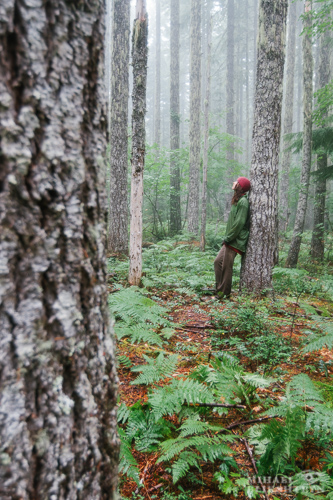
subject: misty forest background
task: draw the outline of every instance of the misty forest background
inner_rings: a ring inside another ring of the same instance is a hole
[[[235,2],[211,1],[200,2],[200,89],[201,150],[200,167],[200,186],[202,186],[203,167],[204,113],[207,85],[208,26],[212,22],[211,57],[211,90],[207,185],[207,220],[209,238],[217,238],[220,244],[223,233],[222,223],[226,221],[232,181],[240,175],[249,176],[251,161],[258,26],[258,2],[254,0]],[[171,3],[148,0],[147,9],[149,19],[146,136],[147,145],[144,182],[143,237],[145,241],[156,241],[171,234],[170,225],[170,130],[172,115],[170,97],[171,74],[170,69]],[[289,5],[286,51],[286,62],[284,76],[281,139],[279,164],[280,174],[279,209],[280,238],[285,239],[294,226],[300,185],[300,176],[302,160],[302,147],[296,137],[290,138],[289,134],[303,133],[303,84],[302,33],[304,28],[302,20],[304,2],[294,2]],[[179,4],[179,60],[180,64],[179,83],[179,162],[181,185],[181,229],[187,229],[188,209],[190,128],[191,14],[191,1],[186,1]],[[330,80],[332,61],[332,46],[318,29],[312,37],[313,73],[313,92],[322,87],[320,80],[320,50],[324,51],[326,77]],[[109,2],[106,38],[106,80],[111,106],[111,90],[112,2]],[[315,176],[311,176],[304,229],[310,231],[314,228],[314,208],[316,204]],[[332,180],[327,180],[326,184],[325,234],[332,229]],[[130,141],[132,102],[129,98],[128,131]],[[131,29],[135,12],[135,2],[131,1]],[[317,154],[312,155],[312,171],[316,170]],[[132,69],[130,65],[130,96],[132,91]]]

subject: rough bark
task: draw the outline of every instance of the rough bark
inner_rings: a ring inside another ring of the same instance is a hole
[[[314,212],[314,225],[311,244],[311,256],[313,260],[323,261],[324,257],[325,237],[324,239],[325,232],[324,230],[325,216],[326,186],[326,179],[316,180],[315,187]],[[321,88],[329,83],[330,75],[329,49],[331,41],[330,33],[327,31],[321,36],[320,43],[319,74],[319,87]],[[321,170],[327,168],[328,162],[327,154],[323,153],[318,155],[317,160],[317,170]]]
[[[306,213],[311,165],[312,129],[312,113],[313,75],[313,63],[311,35],[307,32],[303,34],[303,40],[302,44],[303,48],[303,137],[302,166],[299,196],[297,207],[296,216],[292,239],[286,262],[286,267],[296,267],[299,254]],[[305,5],[304,28],[307,29],[311,27],[311,2],[306,1]]]
[[[111,112],[110,131],[112,139],[110,143],[110,197],[108,243],[109,252],[128,255],[128,189],[127,185],[128,167],[128,110],[129,88],[129,50],[130,28],[130,0],[113,0],[113,23],[112,36],[113,40],[112,47],[111,92]]]
[[[115,496],[118,450],[116,427],[116,378],[113,343],[108,318],[105,257],[106,239],[105,156],[107,128],[104,77],[104,3],[98,0],[86,3],[84,10],[71,0],[52,2],[3,0],[0,9],[0,118],[1,122],[0,235],[0,498],[5,499],[111,499]]]
[[[282,151],[281,154],[282,158],[281,163],[281,180],[279,188],[279,230],[286,230],[288,223],[289,216],[288,201],[289,177],[289,173],[291,158],[291,152],[286,150],[286,145],[284,141],[283,136],[292,132],[293,120],[294,85],[296,33],[296,2],[289,0],[289,17],[287,41],[287,54],[285,78],[286,82],[284,101],[284,113],[282,142],[281,147]]]
[[[255,104],[252,163],[250,176],[252,185],[250,196],[251,225],[249,241],[243,264],[241,286],[249,291],[261,291],[271,287],[272,269],[275,263],[277,248],[277,211],[278,161],[280,136],[285,38],[285,32],[287,12],[287,0],[261,0],[259,8],[259,26]]]
[[[146,103],[147,70],[148,48],[148,18],[145,5],[145,0],[137,0],[136,11],[136,18],[134,22],[132,41],[133,86],[133,96],[132,103],[133,107],[132,122],[132,156],[131,201],[130,242],[130,256],[129,283],[133,285],[139,285],[142,277],[142,214],[143,192],[143,177],[145,158],[145,125]]]
[[[200,161],[200,147],[201,143],[200,136],[200,121],[201,81],[201,35],[200,31],[201,25],[201,4],[200,0],[191,0],[191,59],[190,82],[190,158],[189,187],[188,214],[188,230],[194,234],[198,234],[199,224],[199,183]]]
[[[207,53],[206,76],[206,95],[204,105],[204,140],[203,163],[203,175],[202,198],[201,223],[200,251],[205,251],[206,220],[207,204],[207,181],[208,159],[209,135],[209,126],[210,122],[209,118],[211,95],[211,59],[212,37],[212,19],[211,17],[208,25],[207,42],[207,48],[206,55]],[[210,14],[210,0],[208,1],[209,12]]]
[[[228,0],[227,5],[227,59],[226,63],[227,67],[226,84],[226,130],[228,135],[235,136],[235,93],[234,70],[234,61],[235,57],[234,52],[234,32],[235,16],[234,9],[235,11],[234,0]],[[229,142],[229,145],[226,156],[227,162],[227,173],[225,181],[226,186],[232,185],[234,174],[233,175],[234,165],[234,144]],[[225,201],[224,221],[227,221],[230,210],[230,197],[228,192]]]
[[[154,141],[159,147],[161,142],[161,9],[160,0],[156,0],[156,61],[155,84],[155,95],[154,118]]]
[[[181,211],[180,188],[180,172],[178,155],[180,144],[180,99],[179,95],[180,89],[180,72],[179,55],[180,42],[179,9],[179,0],[171,0],[171,22],[170,57],[170,148],[171,152],[170,159],[170,232],[173,236],[181,230]]]

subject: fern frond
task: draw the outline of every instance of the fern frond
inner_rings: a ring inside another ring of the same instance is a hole
[[[173,463],[171,468],[172,470],[173,482],[174,484],[180,479],[186,475],[192,465],[200,470],[201,468],[199,462],[199,458],[197,454],[193,452],[189,451],[185,451],[180,454],[178,459]]]
[[[324,335],[314,335],[307,345],[303,348],[303,352],[312,352],[320,350],[324,348],[333,349],[333,324],[321,322],[319,325],[325,333]]]
[[[306,431],[314,430],[316,436],[317,435],[323,433],[327,434],[333,432],[333,409],[327,407],[323,405],[316,405],[312,413],[307,413],[306,424]]]
[[[132,365],[132,361],[125,355],[121,355],[117,357],[117,359],[121,365],[125,366],[126,368],[130,368]]]
[[[164,344],[163,340],[159,334],[148,328],[148,326],[137,326],[125,327],[117,326],[115,329],[116,335],[119,340],[125,337],[129,337],[133,343],[141,343],[139,342],[147,343],[150,345],[156,345],[162,348],[163,342]]]
[[[291,396],[295,404],[306,405],[311,406],[319,402],[323,402],[323,398],[319,391],[315,386],[311,379],[305,374],[299,374],[291,379],[288,385],[288,387],[291,393]]]
[[[149,402],[151,405],[156,419],[158,419],[164,415],[171,415],[175,413],[179,413],[184,403],[212,403],[214,399],[212,392],[204,385],[194,380],[186,379],[184,380],[174,380],[168,385],[153,391],[149,398]]]
[[[127,407],[125,403],[122,403],[118,409],[117,414],[117,419],[118,423],[126,423],[126,422],[128,419],[131,411],[130,408]]]
[[[134,372],[142,372],[135,380],[130,383],[133,385],[140,384],[144,384],[148,385],[157,382],[162,379],[169,377],[173,375],[176,369],[179,359],[178,355],[172,355],[165,357],[163,353],[160,353],[156,359],[144,355],[144,358],[147,362],[147,364],[133,367],[131,371]]]
[[[129,478],[134,480],[139,487],[141,485],[140,481],[138,464],[133,456],[130,443],[126,439],[125,432],[121,429],[118,430],[121,442],[120,449],[120,456],[119,471],[125,475]]]

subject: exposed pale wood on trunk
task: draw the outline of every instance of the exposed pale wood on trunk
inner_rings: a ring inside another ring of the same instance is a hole
[[[146,103],[147,65],[148,49],[147,45],[148,37],[148,18],[146,12],[144,0],[137,0],[137,17],[134,22],[132,41],[133,86],[132,141],[132,161],[131,196],[130,245],[130,256],[129,283],[132,285],[139,285],[142,277],[142,214],[143,192],[143,177],[145,158],[145,125]]]

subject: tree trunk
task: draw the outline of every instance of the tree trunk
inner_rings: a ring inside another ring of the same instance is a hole
[[[322,261],[324,260],[324,237],[325,233],[324,229],[325,215],[326,187],[326,179],[316,180],[315,185],[314,216],[314,227],[312,235],[311,248],[311,256],[313,260]],[[320,43],[319,74],[319,87],[321,88],[329,83],[330,75],[329,51],[331,40],[330,33],[327,31],[321,35]],[[327,154],[323,153],[317,156],[317,170],[321,170],[327,168],[328,162]]]
[[[112,58],[111,83],[111,114],[110,131],[112,139],[110,143],[110,198],[108,244],[109,252],[128,255],[128,189],[127,185],[128,167],[128,110],[129,88],[129,49],[130,27],[130,0],[113,0]]]
[[[293,119],[294,85],[295,55],[296,29],[296,4],[293,0],[289,0],[289,18],[287,42],[287,51],[286,72],[285,76],[286,82],[286,86],[284,104],[284,113],[283,134],[281,144],[281,154],[282,158],[281,163],[281,179],[279,193],[279,206],[280,210],[279,225],[279,229],[286,231],[289,217],[288,200],[289,178],[289,173],[291,158],[291,151],[285,151],[287,145],[284,141],[284,135],[292,133]]]
[[[272,286],[272,269],[275,263],[277,251],[277,213],[278,159],[281,124],[281,113],[283,78],[285,32],[287,12],[287,0],[261,0],[259,8],[259,27],[255,105],[251,175],[250,209],[251,213],[251,225],[249,241],[243,265],[241,282],[241,286],[249,291],[262,291]]]
[[[227,58],[226,65],[227,63],[226,86],[226,133],[234,137],[235,133],[235,94],[234,87],[235,89],[234,74],[234,20],[234,0],[228,0],[227,5]],[[234,179],[233,170],[234,172],[234,143],[230,142],[228,148],[226,155],[227,165],[227,173],[225,181],[225,186],[231,186]],[[230,193],[228,190],[225,202],[224,220],[227,222],[230,210]]]
[[[207,181],[208,159],[209,135],[209,122],[210,124],[209,115],[210,111],[211,89],[211,58],[212,36],[212,19],[211,17],[208,24],[207,43],[207,54],[206,77],[206,94],[204,110],[204,141],[203,164],[203,177],[202,200],[201,223],[201,229],[200,250],[205,252],[206,217],[207,205]],[[210,0],[208,0],[208,11],[210,15]]]
[[[129,281],[130,285],[139,285],[142,277],[142,214],[143,192],[143,177],[145,157],[145,125],[146,103],[147,66],[148,52],[148,17],[146,13],[145,0],[137,0],[136,9],[136,18],[134,22],[132,41],[133,86],[132,141],[132,161],[131,198],[130,244],[130,258]]]
[[[154,122],[155,126],[154,143],[159,147],[161,143],[161,9],[160,0],[156,0],[156,63],[155,86],[155,118]]]
[[[299,196],[293,235],[286,263],[286,267],[296,267],[298,259],[305,219],[309,186],[309,181],[311,165],[312,129],[312,103],[313,85],[312,81],[313,75],[313,63],[311,35],[307,32],[303,34],[303,148],[302,167]],[[306,0],[305,4],[304,29],[311,28],[311,2]]]
[[[171,236],[181,231],[181,211],[180,188],[179,147],[180,147],[180,116],[179,81],[180,77],[179,68],[179,55],[180,37],[179,14],[179,0],[171,0],[171,21],[170,60],[170,148],[171,152],[170,157],[170,230]]]
[[[201,35],[200,31],[201,23],[201,0],[191,0],[191,59],[190,82],[190,87],[191,91],[190,98],[190,159],[189,186],[188,219],[188,231],[197,234],[199,227],[199,184],[200,162],[200,148],[201,144],[200,135],[200,109],[201,91]]]
[[[84,10],[72,2],[18,2],[2,0],[0,16],[0,119],[1,123],[0,218],[0,455],[0,498],[5,499],[115,499],[117,476],[118,442],[116,431],[116,374],[113,342],[108,316],[105,261],[106,239],[105,155],[107,128],[104,76],[104,1],[94,1]]]

